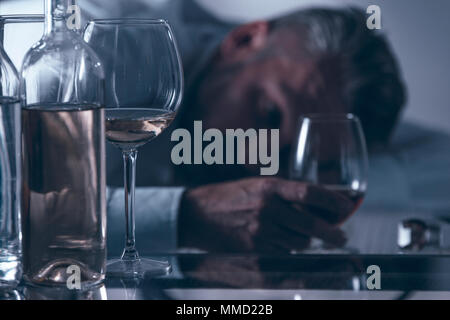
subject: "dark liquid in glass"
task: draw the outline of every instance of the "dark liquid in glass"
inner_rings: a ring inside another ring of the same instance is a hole
[[[365,193],[361,191],[353,190],[348,188],[342,187],[326,187],[327,189],[338,193],[351,201],[354,205],[353,209],[347,213],[343,214],[338,217],[331,219],[333,223],[337,224],[341,224],[348,220],[360,207],[361,206],[365,196]]]

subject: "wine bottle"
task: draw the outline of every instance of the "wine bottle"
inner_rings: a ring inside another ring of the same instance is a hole
[[[23,264],[24,279],[34,284],[52,286],[79,282],[83,288],[95,285],[103,281],[105,276],[106,253],[105,146],[104,121],[104,73],[98,57],[73,28],[74,23],[68,19],[72,16],[73,0],[45,0],[45,29],[43,37],[26,55],[21,74],[21,93],[24,98],[21,111],[23,151],[22,160],[22,208]]]

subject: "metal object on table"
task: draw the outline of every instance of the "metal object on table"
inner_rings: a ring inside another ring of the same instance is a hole
[[[418,219],[407,219],[399,223],[398,228],[398,235],[397,242],[398,246],[401,250],[406,252],[410,251],[415,252],[424,250],[425,248],[429,248],[441,250],[450,250],[450,225],[439,221],[429,221]]]

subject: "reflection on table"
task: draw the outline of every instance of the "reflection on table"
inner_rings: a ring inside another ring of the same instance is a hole
[[[13,300],[23,299],[36,300],[61,299],[74,300],[164,300],[180,299],[261,300],[354,299],[450,299],[450,256],[420,255],[302,255],[290,256],[225,255],[185,254],[170,257],[177,260],[180,274],[157,278],[148,278],[132,280],[107,279],[103,286],[86,291],[73,291],[63,288],[57,288],[21,286],[17,291],[3,294],[1,298]],[[374,265],[380,267],[381,290],[369,290],[366,284],[372,274],[367,272],[369,266]]]

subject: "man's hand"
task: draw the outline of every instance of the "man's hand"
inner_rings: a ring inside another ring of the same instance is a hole
[[[339,247],[344,245],[346,241],[345,234],[337,227],[354,208],[353,203],[338,193],[304,183],[273,178],[252,178],[233,182],[203,186],[195,189],[189,190],[184,194],[180,208],[179,229],[179,243],[181,247],[193,247],[208,250],[214,252],[289,252],[293,249],[305,249],[309,244],[312,236],[321,239],[330,245]]]

